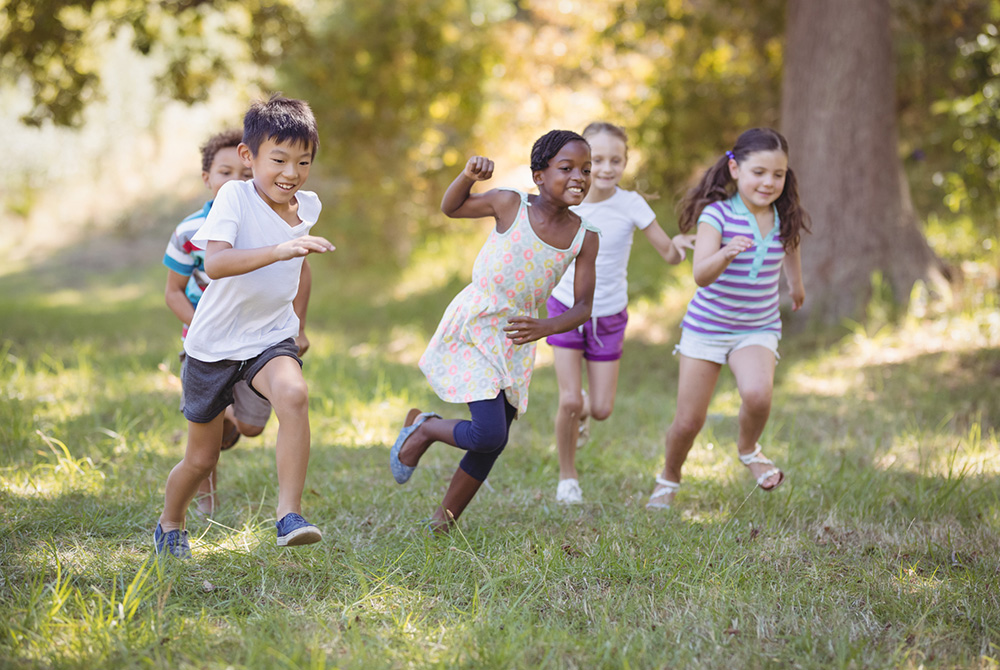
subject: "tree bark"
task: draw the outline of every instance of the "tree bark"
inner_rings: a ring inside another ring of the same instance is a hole
[[[895,302],[906,305],[915,282],[922,280],[937,289],[946,286],[944,267],[930,248],[917,224],[898,151],[894,58],[891,35],[890,0],[789,0],[781,116],[782,128],[790,147],[790,166],[798,178],[802,204],[811,215],[813,234],[803,236],[802,261],[806,298],[800,322],[838,323],[845,318],[862,320],[872,292],[872,276],[878,271],[892,289]]]

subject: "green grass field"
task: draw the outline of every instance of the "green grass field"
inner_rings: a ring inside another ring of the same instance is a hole
[[[221,510],[210,523],[189,517],[194,556],[189,562],[151,560],[151,539],[167,473],[184,449],[185,423],[177,409],[179,328],[163,303],[162,235],[130,247],[113,238],[0,275],[0,668],[1000,668],[1000,316],[995,285],[971,285],[952,311],[896,325],[785,339],[765,445],[789,480],[772,495],[758,490],[735,456],[735,416],[740,402],[728,371],[724,373],[707,423],[690,457],[674,510],[651,515],[643,507],[663,459],[662,442],[677,396],[676,325],[692,285],[682,270],[663,267],[638,242],[633,267],[633,314],[615,414],[599,425],[579,459],[585,504],[567,509],[554,504],[557,470],[552,423],[558,393],[543,344],[528,413],[516,423],[508,450],[451,537],[431,538],[422,526],[443,492],[460,453],[435,445],[407,487],[394,484],[387,467],[388,448],[411,405],[460,417],[466,410],[435,399],[415,363],[450,297],[466,282],[481,229],[466,237],[428,242],[406,269],[360,268],[334,258],[316,262],[305,371],[310,384],[313,451],[303,509],[326,533],[320,545],[291,550],[274,547],[274,420],[260,438],[244,439],[220,460]]]

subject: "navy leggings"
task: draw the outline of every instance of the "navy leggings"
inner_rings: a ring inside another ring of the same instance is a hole
[[[507,444],[510,426],[518,411],[506,399],[505,393],[501,390],[497,397],[491,400],[475,401],[468,404],[473,419],[460,421],[452,431],[456,446],[467,451],[459,466],[466,474],[478,481],[485,481],[495,462]]]

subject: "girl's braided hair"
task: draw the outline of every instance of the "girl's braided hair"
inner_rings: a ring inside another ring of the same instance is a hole
[[[576,132],[565,130],[552,130],[536,140],[531,150],[531,171],[540,171],[547,168],[551,159],[567,144],[572,141],[580,141],[587,143],[586,139]]]
[[[736,189],[728,167],[730,158],[741,164],[753,152],[779,150],[788,156],[788,145],[786,139],[778,132],[770,128],[753,128],[741,134],[732,150],[725,153],[705,172],[698,184],[685,195],[679,206],[680,211],[678,225],[682,232],[688,232],[696,228],[698,218],[705,207],[712,203],[731,198]],[[786,173],[783,191],[774,204],[778,214],[783,248],[787,251],[794,249],[799,245],[801,232],[809,232],[810,217],[802,207],[799,200],[797,178],[790,167]]]

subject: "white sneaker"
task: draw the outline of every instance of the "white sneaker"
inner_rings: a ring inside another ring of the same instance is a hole
[[[565,504],[577,504],[582,503],[582,492],[577,479],[565,479],[560,481],[557,487],[556,498],[557,502]]]

